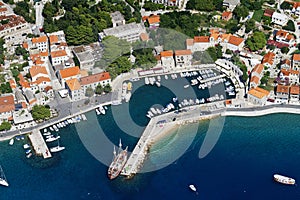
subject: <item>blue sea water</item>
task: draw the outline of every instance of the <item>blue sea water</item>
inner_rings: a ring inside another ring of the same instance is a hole
[[[273,181],[272,174],[277,173],[290,176],[300,181],[300,151],[299,116],[290,114],[277,114],[258,117],[226,117],[220,138],[210,153],[201,160],[198,155],[210,124],[209,119],[198,123],[183,126],[166,136],[151,148],[143,169],[152,166],[158,167],[164,164],[169,164],[165,167],[156,171],[139,174],[128,180],[123,177],[119,177],[111,182],[107,177],[107,166],[112,158],[113,144],[118,145],[119,139],[132,151],[148,120],[144,115],[151,105],[165,106],[175,94],[175,89],[168,87],[157,88],[152,86],[141,86],[142,82],[134,84],[137,90],[133,93],[131,103],[118,106],[109,107],[105,116],[96,116],[94,112],[87,113],[88,120],[65,128],[60,131],[60,145],[67,149],[55,155],[52,159],[46,160],[35,158],[26,159],[22,146],[27,140],[15,141],[14,146],[9,146],[7,141],[0,143],[0,163],[10,184],[8,188],[0,187],[0,200],[37,199],[123,199],[201,199],[214,200],[224,199],[228,200],[243,199],[300,199],[300,191],[298,186],[287,186],[279,184]],[[193,183],[197,188],[197,193],[192,192],[187,186]],[[191,143],[186,151],[182,152],[181,146]],[[178,158],[171,162],[173,154],[183,154]],[[196,96],[208,94],[204,91]],[[181,90],[182,86],[176,86]],[[56,145],[55,141],[52,145]]]

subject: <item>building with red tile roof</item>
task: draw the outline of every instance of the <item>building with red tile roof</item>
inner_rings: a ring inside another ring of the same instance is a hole
[[[262,64],[268,67],[272,67],[274,63],[275,55],[274,53],[269,51],[268,53],[264,55],[262,62]]]
[[[72,79],[77,78],[75,79],[80,79],[81,77],[81,75],[80,70],[78,66],[74,66],[76,67],[70,67],[65,69],[59,70],[58,75],[58,77],[63,87],[64,87],[66,79],[67,80]]]
[[[275,34],[276,42],[282,43],[286,44],[291,47],[295,45],[296,44],[295,37],[294,35],[286,31],[282,30],[278,30]]]
[[[244,39],[236,36],[230,35],[227,46],[227,49],[229,49],[233,51],[241,51],[243,49],[244,43]]]
[[[278,84],[280,85],[277,85],[276,89],[275,102],[278,103],[288,103],[289,95],[289,86]]]
[[[34,48],[38,48],[39,50],[39,51],[43,52],[47,52],[49,47],[48,46],[48,38],[45,34],[44,36],[36,37],[37,38],[32,38],[31,43],[32,41],[32,47]]]
[[[160,20],[160,16],[158,15],[150,15],[147,19],[147,21],[149,25],[150,29],[151,28],[159,27]]]
[[[30,25],[27,23],[23,17],[15,15],[11,14],[13,15],[4,15],[0,16],[0,21],[7,21],[7,23],[0,24],[0,37],[5,39],[4,40],[6,44],[7,45],[13,45],[22,44],[25,40],[28,34],[31,34],[32,32]]]
[[[266,104],[267,100],[268,97],[270,92],[259,87],[255,87],[257,88],[252,88],[248,91],[247,96],[247,100],[252,103],[256,105],[258,105],[262,106]]]
[[[189,49],[185,50],[175,50],[175,59],[176,67],[187,67],[191,66],[192,56],[192,51]]]
[[[233,16],[232,12],[224,11],[222,14],[222,20],[227,21],[229,21],[232,17]]]
[[[9,95],[7,96],[0,96],[0,118],[3,119],[7,119],[12,116],[12,114],[15,109],[15,104],[14,97],[13,95]]]
[[[65,86],[68,91],[72,101],[76,101],[81,100],[84,96],[83,90],[82,89],[80,83],[77,78],[71,78],[73,79],[66,80],[66,82]]]
[[[66,50],[57,50],[59,51],[55,51],[51,52],[51,60],[53,65],[58,65],[64,62],[65,60],[66,62],[69,58],[67,54]]]
[[[85,93],[87,88],[92,88],[94,91],[99,84],[103,87],[111,84],[111,78],[109,72],[101,72],[103,73],[99,73],[83,77],[81,77],[79,81],[81,86],[82,86],[83,90],[84,94]]]
[[[175,67],[174,55],[173,50],[169,50],[167,51],[162,51],[160,54],[161,59],[161,63],[163,67],[170,70],[171,69]]]
[[[31,76],[31,78],[33,82],[37,80],[37,78],[42,77],[44,77],[49,78],[49,77],[46,67],[42,66],[32,66],[29,70],[29,72]]]

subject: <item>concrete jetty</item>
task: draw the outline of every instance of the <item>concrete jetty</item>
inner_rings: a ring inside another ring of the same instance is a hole
[[[44,158],[48,158],[52,157],[52,156],[45,142],[39,129],[33,129],[31,134],[29,134],[29,138],[36,154],[38,155],[42,155]]]
[[[221,74],[221,75],[216,76],[209,78],[208,78],[204,80],[200,80],[200,83],[204,83],[216,80],[222,78],[226,77],[226,75],[225,74]]]
[[[156,116],[151,119],[144,131],[133,151],[127,161],[120,175],[128,176],[126,177],[131,177],[138,172],[141,168],[150,147],[153,143],[158,137],[162,136],[173,128],[177,125],[180,125],[188,123],[196,122],[203,119],[208,119],[221,114],[218,112],[212,113],[207,109],[210,107],[214,107],[217,109],[224,109],[224,102],[217,102],[204,105],[196,105],[188,107],[182,108],[180,112],[171,112]]]

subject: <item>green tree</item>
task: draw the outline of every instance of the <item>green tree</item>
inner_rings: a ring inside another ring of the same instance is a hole
[[[257,32],[259,31],[255,32],[254,33],[254,34],[246,40],[246,44],[249,48],[252,51],[256,51],[261,49],[265,47],[267,42],[266,38],[263,32]]]
[[[209,54],[213,61],[216,61],[218,59],[216,49],[214,47],[210,47],[206,50],[208,54]]]
[[[2,83],[0,86],[0,90],[2,94],[7,93],[12,93],[12,90],[9,83],[7,81],[6,83]]]
[[[233,19],[232,19],[230,20],[229,20],[227,24],[226,23],[225,27],[227,31],[227,32],[232,33],[234,33],[239,30],[240,26],[239,28],[239,24],[237,20]]]
[[[246,27],[245,32],[248,33],[255,28],[255,20],[253,19],[251,19],[247,21],[245,27]]]
[[[292,4],[286,1],[283,1],[283,2],[280,6],[281,9],[286,10],[291,10],[292,8]]]
[[[43,105],[35,105],[34,107],[33,105],[32,111],[31,111],[33,119],[36,120],[44,120],[50,118],[51,114],[50,113],[50,109],[47,107]]]
[[[294,32],[295,30],[295,26],[293,21],[291,20],[288,21],[286,26],[283,26],[283,29]]]
[[[11,129],[11,124],[9,122],[3,121],[0,126],[0,131],[9,130]]]
[[[104,86],[104,92],[107,93],[111,92],[112,90],[111,86],[108,84]]]
[[[101,95],[104,91],[104,89],[101,84],[98,84],[95,90],[95,93],[99,95]]]
[[[282,46],[281,51],[283,54],[287,54],[289,52],[289,48],[287,47],[283,47]]]
[[[94,94],[94,90],[90,87],[89,87],[86,89],[85,96],[90,97],[92,97]]]

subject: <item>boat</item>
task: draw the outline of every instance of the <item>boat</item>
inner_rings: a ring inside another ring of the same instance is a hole
[[[25,144],[24,143],[23,148],[26,149],[30,148],[30,145],[29,144]]]
[[[54,130],[51,126],[49,127],[50,131],[54,131]]]
[[[6,178],[2,168],[0,164],[0,185],[2,185],[8,187],[9,185]]]
[[[95,109],[97,115],[100,115],[101,114],[99,110],[97,109]]]
[[[168,80],[168,76],[166,75],[165,74],[165,79]]]
[[[47,131],[47,128],[44,128],[44,133],[48,132]]]
[[[160,87],[161,85],[161,83],[157,81],[154,83],[158,86],[156,87]]]
[[[32,155],[32,153],[30,153],[25,156],[28,158],[30,158]]]
[[[9,141],[9,145],[13,145],[14,143],[14,139],[13,138]]]
[[[155,116],[157,114],[157,110],[155,108],[151,107],[150,110]]]
[[[48,138],[47,137],[46,142],[51,142],[56,140],[60,138],[60,136],[54,137],[55,136]]]
[[[193,191],[196,192],[197,191],[196,187],[192,184],[190,186],[189,184],[189,188]]]
[[[81,114],[82,119],[85,121],[87,120],[86,116],[83,114]]]
[[[44,136],[48,136],[52,134],[49,132],[43,134]]]
[[[31,149],[29,149],[24,152],[27,154],[31,153]]]
[[[273,177],[275,181],[283,184],[291,185],[295,185],[296,183],[295,179],[281,175],[277,174],[274,174]]]
[[[104,115],[105,115],[106,112],[102,105],[100,105],[99,108],[100,113]]]
[[[127,90],[130,91],[132,90],[132,83],[130,82],[128,82],[127,86]]]
[[[58,141],[58,145],[54,147],[50,148],[50,152],[52,152],[52,153],[61,151],[65,149],[66,148],[59,145],[59,139]]]
[[[149,78],[147,77],[145,77],[145,84],[148,85],[149,85]]]
[[[185,85],[184,88],[187,88],[191,85]]]
[[[128,147],[126,147],[123,151],[121,141],[120,139],[119,146],[118,155],[117,153],[114,146],[114,156],[113,160],[108,169],[108,176],[111,180],[115,178],[119,175],[123,168],[127,160],[127,151]]]
[[[126,103],[129,102],[129,101],[131,97],[131,92],[128,92],[125,96],[125,101]],[[104,114],[105,114],[105,113],[104,112]]]

